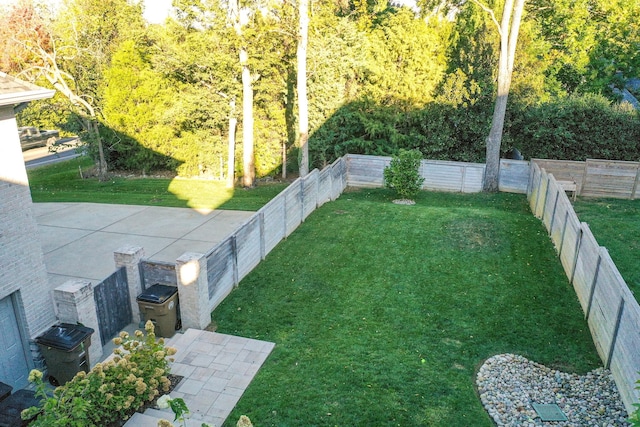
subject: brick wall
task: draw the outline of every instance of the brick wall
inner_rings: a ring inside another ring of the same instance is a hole
[[[0,107],[0,182],[0,299],[13,294],[17,303],[19,321],[27,339],[33,339],[55,323],[54,306],[48,283],[42,248],[38,239],[37,226],[32,210],[32,201],[25,167],[20,146],[16,123],[12,107]]]

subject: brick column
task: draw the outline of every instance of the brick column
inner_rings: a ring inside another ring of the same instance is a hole
[[[142,286],[139,268],[139,262],[144,256],[144,250],[142,247],[134,246],[124,246],[114,252],[114,257],[116,268],[124,267],[126,269],[132,316],[132,323],[137,324],[140,322],[141,318],[139,308],[135,298],[143,291]]]
[[[71,280],[66,282],[62,285],[54,289],[54,299],[58,315],[60,322],[74,324],[78,323],[95,330],[91,338],[91,344],[89,348],[89,362],[91,366],[101,360],[103,353],[98,320],[94,298],[93,287],[91,282],[82,280]]]
[[[211,321],[211,314],[209,308],[209,301],[207,277],[207,262],[205,254],[186,252],[176,260],[176,267],[179,297],[180,309],[183,329],[191,328],[200,329],[204,329]]]

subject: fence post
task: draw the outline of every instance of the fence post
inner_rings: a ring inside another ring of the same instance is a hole
[[[557,186],[556,187],[556,197],[555,197],[553,209],[550,223],[548,232],[550,236],[552,236],[553,228],[555,220],[555,218],[559,196],[559,192]]]
[[[140,269],[139,265],[141,260],[144,256],[144,248],[137,246],[130,246],[129,245],[120,248],[114,252],[114,256],[115,264],[117,269],[123,267],[126,269],[132,317],[132,322],[136,324],[140,322],[141,318],[136,298],[143,291],[142,286]]]
[[[58,316],[59,322],[75,324],[79,323],[95,330],[91,338],[92,345],[88,348],[89,354],[89,362],[92,367],[102,358],[103,352],[101,344],[101,338],[99,325],[94,297],[93,287],[90,281],[82,280],[71,280],[66,282],[62,285],[54,289],[54,299]]]
[[[636,176],[634,182],[633,188],[632,190],[630,199],[635,199],[635,196],[638,189],[638,184],[640,181],[640,162],[637,167]]]
[[[611,361],[615,347],[622,317],[624,310],[625,302],[624,298],[621,298],[620,303],[618,309],[616,321],[613,333],[612,340],[608,354],[607,359],[605,366],[606,369],[610,369]]]
[[[530,201],[531,196],[533,188],[533,180],[535,173],[534,163],[533,158],[530,162],[530,166],[529,177],[527,184],[527,199]]]
[[[261,260],[264,260],[266,257],[266,251],[265,232],[264,215],[264,211],[262,210],[258,213],[259,217],[259,222],[260,244],[260,250]]]
[[[205,255],[200,253],[187,252],[180,256],[176,261],[176,267],[180,313],[183,329],[192,328],[199,329],[203,329],[207,327],[211,321],[211,314],[209,308],[209,301],[207,271],[207,260]]]
[[[299,196],[301,210],[300,208],[300,219],[301,223],[304,222],[305,218],[304,214],[305,208],[305,190],[304,192],[305,186],[305,182],[307,179],[308,175],[300,179],[300,198]]]
[[[561,235],[561,241],[559,251],[559,256],[561,259],[564,245],[564,241],[566,232],[566,229],[568,221],[569,211],[567,211],[569,210],[565,211],[565,218],[563,228]]]
[[[585,318],[588,322],[590,314],[596,287],[597,281],[599,274],[601,263],[602,258],[600,253],[598,253],[598,257],[596,265],[596,268],[590,289],[589,297],[588,302],[587,309],[585,314]]]
[[[235,234],[231,236],[230,244],[231,244],[232,267],[233,281],[233,286],[236,287],[239,285],[238,257],[237,239]]]
[[[577,263],[581,245],[582,236],[583,232],[582,225],[581,226],[578,233],[577,232],[575,247],[576,248],[572,265],[572,270],[570,279],[570,283],[573,285],[575,273],[577,267]]]

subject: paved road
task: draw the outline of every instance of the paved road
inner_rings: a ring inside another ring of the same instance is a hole
[[[68,160],[79,156],[80,155],[74,147],[77,141],[77,138],[63,138],[56,143],[56,144],[61,147],[56,154],[49,151],[48,147],[40,147],[31,149],[23,152],[23,156],[27,169]]]

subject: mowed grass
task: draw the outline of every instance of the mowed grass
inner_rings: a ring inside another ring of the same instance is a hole
[[[574,203],[574,208],[581,221],[587,222],[599,245],[605,246],[636,299],[640,301],[640,238],[640,200],[606,199],[595,199],[581,198]]]
[[[64,162],[29,170],[28,173],[33,202],[84,202],[195,208],[200,209],[224,209],[256,211],[289,185],[280,182],[259,185],[251,189],[235,188],[227,189],[224,182],[210,180],[175,178],[159,178],[113,177],[103,182],[94,177],[82,179],[80,174],[82,170],[85,176],[94,163],[89,159],[83,157]]]
[[[393,195],[383,189],[348,192],[317,210],[267,257],[211,315],[220,332],[275,342],[276,346],[224,425],[231,426],[245,413],[258,426],[492,426],[474,387],[477,368],[490,356],[501,353],[516,353],[551,367],[581,374],[601,366],[575,295],[564,274],[543,225],[530,214],[524,195],[421,193],[414,207],[390,204]]]

